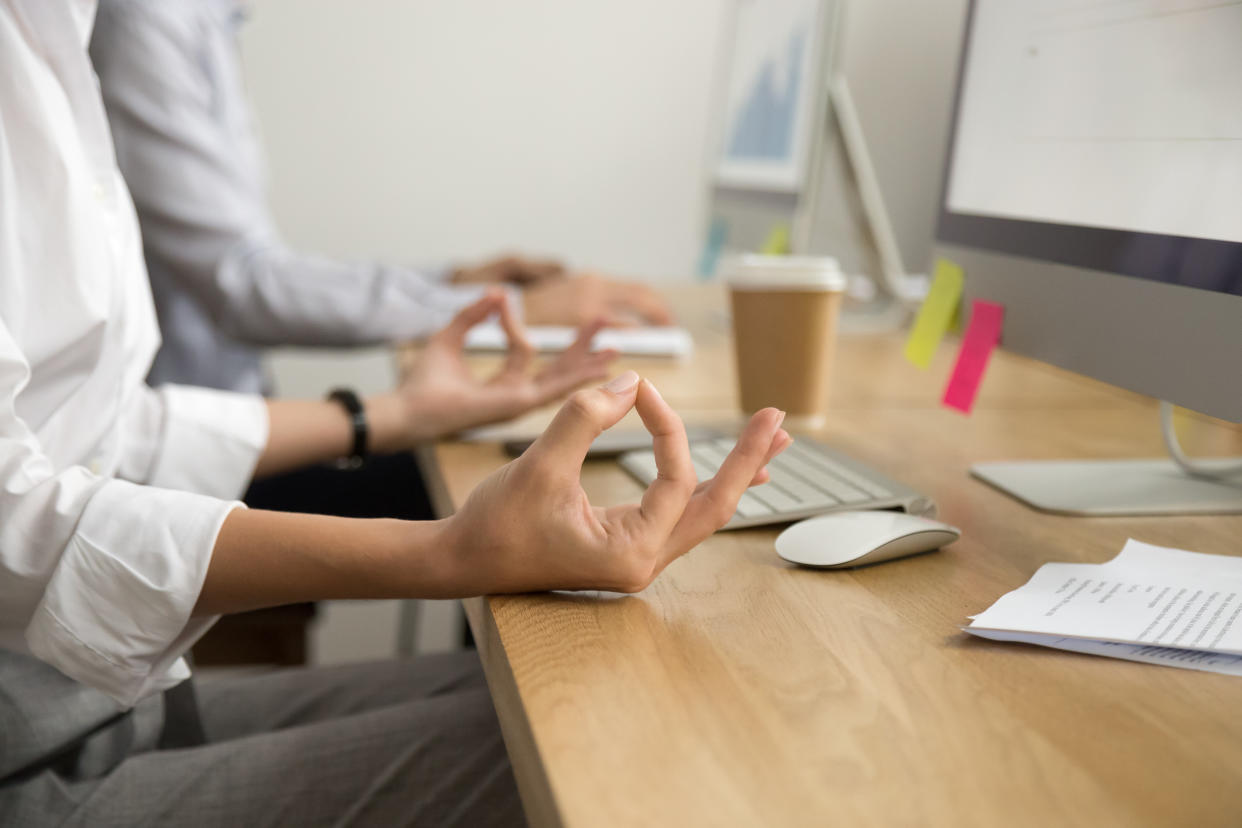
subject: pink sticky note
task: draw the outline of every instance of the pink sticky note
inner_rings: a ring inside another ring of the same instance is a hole
[[[994,347],[999,343],[1003,323],[1004,309],[1003,305],[974,299],[968,327],[962,340],[956,362],[942,400],[945,405],[968,414],[972,411],[976,395]]]

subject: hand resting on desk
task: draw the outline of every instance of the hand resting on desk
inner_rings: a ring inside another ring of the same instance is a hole
[[[450,277],[455,284],[498,284],[505,283],[528,286],[550,281],[565,279],[569,273],[561,262],[551,259],[537,259],[516,255],[509,255],[495,258],[478,265],[463,265],[454,269]]]
[[[649,286],[638,282],[627,282],[603,277],[596,274],[587,273],[560,280],[549,280],[527,287],[522,294],[526,322],[533,325],[569,325],[578,326],[601,317],[607,325],[617,327],[645,324],[666,326],[673,324],[672,314],[658,292]]]
[[[754,415],[714,478],[698,483],[682,422],[651,384],[629,370],[604,386],[575,392],[536,442],[525,453],[483,481],[453,517],[434,521],[367,520],[239,509],[230,512],[221,527],[193,612],[200,616],[310,600],[365,598],[447,598],[553,589],[599,589],[639,592],[673,561],[729,521],[745,488],[767,481],[766,464],[793,441],[781,427],[784,413],[770,407]],[[635,407],[652,436],[659,473],[638,504],[601,508],[591,505],[579,481],[582,464],[593,439]]]
[[[463,582],[451,592],[460,595],[535,591],[549,589],[602,589],[634,593],[646,587],[667,566],[729,521],[744,490],[767,480],[766,464],[793,441],[780,426],[785,414],[769,407],[754,415],[716,476],[701,484],[697,482],[682,421],[650,383],[629,370],[603,387],[575,392],[545,432],[521,457],[504,466],[481,483],[445,527],[445,546]],[[592,507],[580,483],[581,466],[592,441],[635,406],[652,437],[659,473],[638,504],[606,508]]]
[[[642,283],[621,281],[591,273],[571,274],[563,264],[554,260],[541,260],[518,256],[504,256],[479,265],[458,267],[451,274],[452,281],[459,284],[512,284],[524,287],[523,300],[527,323],[543,325],[582,325],[602,316],[610,326],[622,326],[634,324],[672,325],[672,317],[665,302],[655,290]]]

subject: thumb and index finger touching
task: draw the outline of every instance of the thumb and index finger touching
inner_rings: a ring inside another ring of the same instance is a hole
[[[508,304],[503,290],[496,288],[489,288],[482,297],[461,309],[446,326],[439,331],[433,338],[459,348],[464,347],[466,337],[470,329],[482,322],[494,313],[503,309]]]
[[[638,517],[649,530],[668,540],[669,560],[689,549],[724,524],[736,508],[737,502],[771,459],[793,441],[781,427],[784,413],[770,407],[755,414],[713,479],[698,485],[683,422],[649,381],[641,380],[634,371],[626,371],[604,386],[575,392],[532,448],[535,453],[577,474],[593,441],[635,406],[652,437],[658,475],[643,495]]]
[[[733,515],[741,497],[752,484],[762,481],[761,473],[770,461],[792,443],[792,438],[782,427],[785,413],[775,408],[765,408],[754,414],[714,476],[696,489],[668,540],[664,565],[688,551],[726,523]]]
[[[591,444],[603,431],[615,424],[633,407],[639,391],[640,379],[636,372],[629,369],[602,386],[580,390],[572,394],[528,452],[533,455],[576,472],[584,461]]]

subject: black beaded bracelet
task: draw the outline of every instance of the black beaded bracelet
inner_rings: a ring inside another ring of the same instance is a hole
[[[329,392],[326,399],[340,404],[350,416],[353,438],[352,449],[349,457],[345,459],[345,464],[355,468],[361,465],[367,452],[369,430],[364,407],[357,394],[350,389],[338,388]]]

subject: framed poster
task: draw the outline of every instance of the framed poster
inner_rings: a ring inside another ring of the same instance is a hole
[[[828,27],[824,0],[736,0],[736,12],[725,97],[724,135],[715,180],[722,186],[795,192],[803,186],[816,122],[826,90],[820,73],[824,34]]]

